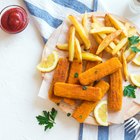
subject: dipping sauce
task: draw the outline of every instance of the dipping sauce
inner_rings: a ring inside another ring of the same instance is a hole
[[[14,5],[16,6],[9,6],[3,9],[0,16],[1,16],[0,23],[1,21],[1,25],[0,25],[3,30],[9,33],[18,33],[24,30],[28,24],[28,16],[26,12],[22,7],[18,6]]]

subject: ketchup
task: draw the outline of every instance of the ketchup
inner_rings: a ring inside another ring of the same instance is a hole
[[[5,31],[11,33],[17,33],[22,31],[23,30],[24,30],[28,23],[28,17],[26,12],[22,7],[18,6],[10,6],[10,8],[8,7],[3,10],[5,11],[1,13],[1,28]]]

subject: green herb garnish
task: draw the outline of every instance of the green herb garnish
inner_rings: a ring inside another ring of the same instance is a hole
[[[128,37],[129,45],[131,45],[138,44],[140,41],[140,40],[139,36],[130,36],[132,37]]]
[[[129,44],[130,49],[131,47],[132,52],[136,53],[139,52],[140,52],[140,50],[134,45],[137,45],[140,41],[140,37],[138,36],[132,36],[128,38]]]
[[[131,46],[131,50],[135,53],[140,52],[140,49],[136,48],[138,47],[133,46],[132,48]]]
[[[67,113],[68,118],[70,115],[71,117],[71,113]]]
[[[123,91],[124,96],[126,96],[132,98],[136,98],[135,91],[135,90],[137,87],[136,86],[128,85],[127,87],[126,85]]]
[[[40,115],[36,116],[37,121],[38,119],[38,124],[40,125],[44,125],[45,129],[44,127],[44,131],[48,130],[46,129],[50,129],[54,126],[55,122],[55,120],[57,113],[57,109],[56,111],[53,107],[52,110],[49,112],[50,111],[46,112],[48,111],[43,111],[43,115]]]
[[[82,119],[82,115],[80,115],[79,118]]]
[[[74,75],[74,78],[78,78],[78,74],[77,71]]]
[[[83,91],[84,90],[87,90],[87,87],[86,86],[82,86]]]

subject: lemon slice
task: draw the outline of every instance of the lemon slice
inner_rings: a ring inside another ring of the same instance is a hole
[[[139,66],[140,66],[140,55],[139,53],[137,57],[136,55],[136,57],[133,61],[133,63]]]
[[[47,56],[49,57],[42,59],[42,61],[37,65],[37,69],[42,72],[49,72],[53,70],[53,68],[54,70],[58,62],[58,57],[57,52],[53,51],[50,55]]]
[[[96,120],[100,125],[104,126],[108,126],[108,119],[107,106],[107,101],[104,100],[104,101],[99,102],[95,108],[94,111],[94,115]]]
[[[140,87],[140,74],[132,74],[131,73],[130,78],[132,82],[135,86]]]

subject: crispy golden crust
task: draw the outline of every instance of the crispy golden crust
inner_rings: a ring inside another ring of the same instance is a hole
[[[85,86],[78,85],[65,83],[60,82],[56,82],[58,83],[55,83],[54,90],[54,94],[57,96],[64,97],[72,99],[86,100],[89,101],[97,101],[101,99],[102,95],[101,89],[97,87]]]
[[[82,63],[80,63],[76,60],[74,60],[71,64],[70,70],[69,74],[68,83],[74,84],[78,84],[79,82],[78,76],[79,78],[79,76],[82,72]]]
[[[80,63],[76,60],[74,60],[71,65],[69,74],[68,83],[73,84],[79,84],[79,79],[78,78],[79,74],[83,73],[82,72],[82,63]],[[64,98],[63,102],[64,101],[66,103],[71,104],[69,105],[74,105],[75,104],[75,100],[71,99]]]
[[[99,80],[104,77],[110,74],[111,74],[116,71],[120,68],[122,67],[122,65],[117,57],[113,57],[115,58],[112,58],[103,63],[99,64],[92,68],[88,70],[81,74],[80,73],[79,80],[82,85],[88,85],[97,80]]]
[[[95,102],[83,101],[83,103],[78,107],[77,108],[74,112],[72,116],[79,122],[81,123],[84,122],[84,121],[89,115],[96,106],[98,102],[99,101]],[[109,84],[106,82],[102,80],[96,84],[95,87],[97,87],[101,88],[102,94],[102,98],[108,90],[109,88]]]
[[[60,97],[58,97],[54,95],[53,88],[55,83],[58,82],[66,82],[68,75],[69,65],[69,61],[65,58],[60,58],[57,66],[55,70],[51,86],[49,90],[49,94],[47,95],[49,95],[49,99],[56,103],[58,103],[63,99]]]
[[[108,96],[108,109],[111,111],[117,111],[121,110],[122,106],[122,99],[123,95],[122,86],[122,76],[121,69],[119,69],[119,70],[110,75],[110,90]]]

